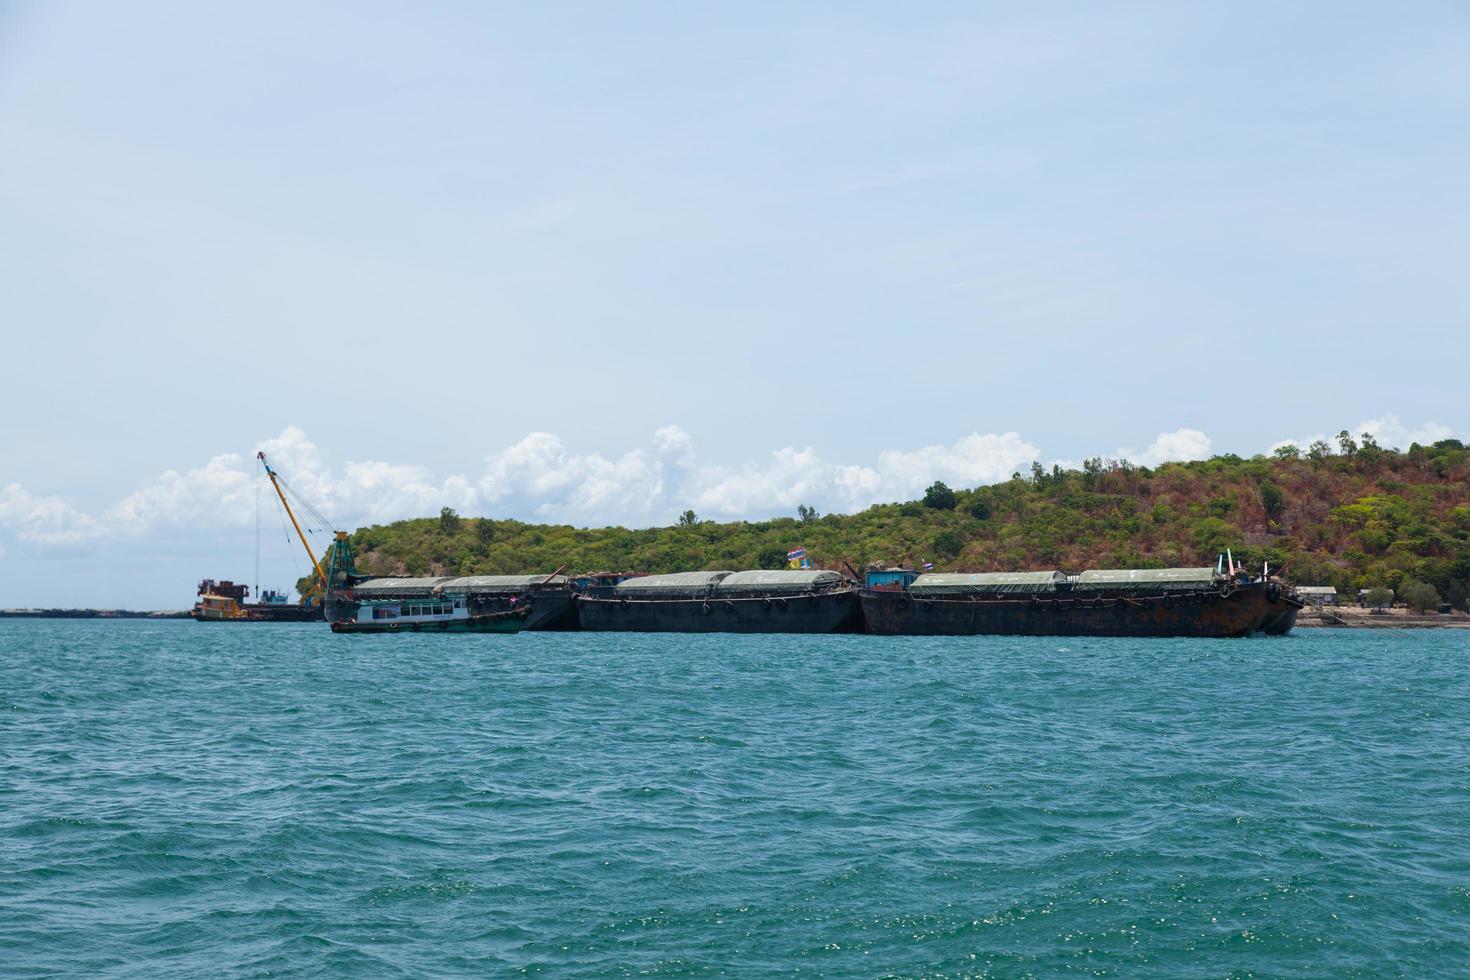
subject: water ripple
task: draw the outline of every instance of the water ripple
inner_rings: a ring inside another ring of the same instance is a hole
[[[1000,976],[1035,975],[1451,975],[1470,960],[1470,651],[1456,633],[1314,632],[1267,642],[563,635],[339,638],[314,626],[212,627],[188,623],[4,622],[0,622],[0,943],[7,975],[422,975],[426,974]]]

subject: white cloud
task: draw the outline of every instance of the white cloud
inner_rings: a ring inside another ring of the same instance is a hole
[[[1455,430],[1441,423],[1430,421],[1413,428],[1406,425],[1395,414],[1389,413],[1377,418],[1366,420],[1347,430],[1354,440],[1360,440],[1363,433],[1369,433],[1381,447],[1405,450],[1415,442],[1426,445],[1455,436]],[[1270,451],[1289,445],[1305,451],[1315,441],[1326,441],[1336,452],[1337,446],[1337,437],[1323,432],[1297,439],[1283,439],[1271,444]]]
[[[1212,441],[1204,432],[1189,428],[1182,428],[1172,432],[1160,433],[1149,447],[1141,453],[1119,450],[1119,457],[1150,467],[1170,462],[1206,459],[1211,455]]]
[[[959,489],[1001,481],[1045,455],[1016,432],[968,434],[952,443],[881,451],[870,464],[825,459],[814,447],[787,447],[735,466],[699,463],[691,435],[673,424],[654,431],[647,448],[633,448],[617,456],[574,452],[556,435],[537,431],[484,459],[477,475],[456,474],[440,479],[420,465],[375,460],[349,461],[335,469],[301,429],[292,426],[260,445],[274,466],[316,510],[346,528],[434,514],[445,505],[467,514],[486,514],[588,525],[619,524],[639,526],[666,524],[687,507],[711,518],[760,518],[793,512],[802,503],[826,512],[852,512],[880,502],[916,499],[937,479]],[[0,490],[0,531],[13,531],[15,541],[45,549],[72,547],[102,538],[245,527],[252,523],[258,493],[263,511],[276,509],[269,486],[260,481],[254,454],[222,454],[191,470],[168,470],[93,517],[56,496],[37,496],[14,482]],[[1182,428],[1160,434],[1142,451],[1119,449],[1116,456],[1146,465],[1205,458],[1212,453],[1212,440],[1201,430]],[[1391,414],[1359,424],[1356,432],[1370,431],[1384,446],[1435,441],[1453,434],[1448,426],[1431,422],[1412,429]]]
[[[691,435],[673,424],[656,430],[648,448],[634,448],[614,457],[573,452],[555,435],[538,431],[485,458],[479,476],[453,475],[441,480],[419,465],[379,461],[352,461],[335,470],[300,428],[291,427],[260,445],[275,468],[313,508],[345,527],[434,514],[445,505],[469,514],[491,513],[537,520],[644,526],[667,523],[686,507],[713,518],[761,517],[794,511],[798,504],[810,504],[824,511],[849,512],[883,501],[913,499],[937,479],[960,488],[1000,480],[1042,454],[1016,433],[968,435],[951,444],[882,452],[871,466],[826,460],[813,448],[786,447],[738,466],[698,465]],[[258,496],[263,510],[275,511],[270,488],[261,482],[254,454],[223,454],[194,469],[167,471],[120,499],[96,518],[69,507],[58,498],[36,498],[17,484],[7,488],[0,511],[0,527],[18,527],[20,539],[39,545],[71,543],[107,534],[134,536],[177,530],[243,528],[253,522]]]
[[[12,482],[0,490],[0,525],[18,528],[18,536],[22,541],[50,548],[74,546],[102,537],[107,531],[95,518],[75,508],[60,497],[34,495],[18,484]]]
[[[1412,430],[1395,415],[1388,414],[1381,417],[1360,423],[1352,432],[1355,440],[1365,433],[1371,434],[1376,442],[1385,448],[1406,449],[1415,442],[1426,445],[1452,437],[1455,433],[1449,426],[1434,422],[1427,422]]]
[[[239,454],[225,454],[213,458],[204,466],[180,473],[171,469],[121,500],[104,513],[103,520],[112,527],[145,530],[163,523],[210,525],[244,524],[252,519],[255,483]]]
[[[737,469],[714,467],[698,470],[693,478],[695,511],[729,517],[788,512],[805,502],[826,511],[851,512],[879,502],[914,499],[937,479],[960,488],[1000,481],[1042,454],[1013,431],[1001,435],[973,433],[948,446],[933,445],[910,451],[889,450],[880,453],[875,466],[840,464],[824,460],[811,446],[801,450],[789,447],[775,451],[763,462],[749,462]]]
[[[598,454],[572,454],[555,434],[534,432],[507,449],[486,458],[484,473],[475,485],[484,504],[505,513],[533,514],[544,519],[570,519],[578,516],[589,520],[646,519],[656,512],[664,490],[661,459],[651,459],[641,450],[633,450],[612,461]],[[676,439],[666,430],[660,430],[664,444]]]

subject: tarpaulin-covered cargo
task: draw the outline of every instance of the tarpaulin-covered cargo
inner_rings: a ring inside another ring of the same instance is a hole
[[[657,595],[679,595],[692,596],[705,595],[723,579],[730,575],[730,571],[698,571],[643,576],[624,581],[616,587],[615,594],[620,597],[645,597]]]
[[[837,572],[818,570],[757,570],[733,573],[724,578],[715,589],[715,594],[720,595],[742,593],[797,593],[827,590],[841,586],[844,580]]]
[[[392,597],[416,598],[444,594],[479,594],[522,593],[544,584],[548,587],[564,586],[567,581],[566,576],[528,575],[507,575],[503,576],[382,577],[364,580],[353,586],[353,593],[359,598]]]
[[[492,593],[525,591],[534,587],[557,587],[566,585],[568,578],[563,575],[548,576],[544,575],[486,575],[457,577],[443,584],[445,591],[459,592]]]
[[[1218,580],[1214,567],[1189,568],[1098,570],[1083,571],[1073,588],[1078,591],[1149,591],[1172,590],[1199,590],[1216,588]]]
[[[1053,592],[1068,579],[1060,571],[1031,571],[1026,572],[976,573],[930,573],[918,576],[908,590],[921,595],[1035,593]]]
[[[352,586],[353,594],[360,598],[383,597],[426,597],[432,595],[439,585],[451,581],[453,577],[381,577],[361,581]]]

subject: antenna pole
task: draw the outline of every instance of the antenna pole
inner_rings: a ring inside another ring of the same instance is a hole
[[[259,586],[260,566],[260,472],[258,467],[256,478],[254,482],[254,511],[255,533],[255,566],[254,583],[255,595],[259,602],[260,592]]]

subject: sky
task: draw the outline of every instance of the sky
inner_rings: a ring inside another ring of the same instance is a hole
[[[808,503],[826,514],[919,495],[933,479],[970,487],[1030,466],[1103,455],[1150,463],[1256,451],[1349,428],[1395,445],[1470,432],[1463,379],[1470,329],[1470,11],[1456,3],[949,4],[33,3],[0,2],[0,606],[187,607],[201,577],[253,578],[257,449],[343,528],[439,511],[592,525],[664,525],[686,508],[712,519],[765,518]],[[267,508],[261,585],[287,586],[303,567]]]

